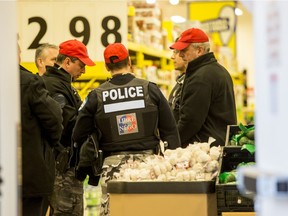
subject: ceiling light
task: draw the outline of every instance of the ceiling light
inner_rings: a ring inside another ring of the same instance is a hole
[[[146,3],[149,4],[155,4],[156,2],[156,0],[146,0]]]
[[[235,8],[235,14],[236,16],[240,16],[243,15],[243,11],[239,8]]]
[[[179,0],[169,0],[169,3],[172,5],[178,5],[179,4]]]
[[[171,16],[171,18],[170,18],[172,22],[177,23],[182,23],[186,22],[186,19],[184,17],[176,15],[177,16]]]

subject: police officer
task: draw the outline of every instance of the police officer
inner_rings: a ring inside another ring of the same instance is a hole
[[[112,78],[102,84],[97,88],[89,93],[80,109],[73,133],[73,139],[78,143],[82,143],[90,133],[96,130],[98,131],[100,147],[106,156],[104,163],[101,183],[102,189],[101,215],[109,215],[109,197],[106,190],[108,181],[113,178],[113,173],[119,171],[121,165],[125,163],[131,157],[135,160],[142,160],[148,155],[154,154],[159,145],[160,139],[168,143],[168,148],[173,149],[180,147],[180,141],[179,136],[174,118],[166,99],[156,84],[137,78],[130,72],[131,62],[128,51],[122,43],[115,43],[107,46],[104,52],[105,63],[107,70],[111,72]]]
[[[75,178],[75,167],[77,155],[77,148],[73,145],[72,136],[72,131],[75,123],[79,108],[82,102],[76,90],[71,86],[72,80],[74,80],[81,76],[85,71],[85,66],[95,66],[94,62],[89,58],[86,46],[80,41],[72,39],[62,42],[59,47],[59,53],[54,66],[46,66],[46,71],[42,77],[44,78],[45,84],[51,95],[61,106],[63,119],[63,130],[60,142],[62,147],[57,149],[56,176],[53,193],[50,199],[51,211],[53,216],[59,215],[63,216],[67,215],[72,216],[80,216],[84,214],[83,207],[83,182]]]

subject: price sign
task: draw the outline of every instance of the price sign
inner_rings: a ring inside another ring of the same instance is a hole
[[[76,39],[82,42],[87,46],[89,55],[93,61],[103,61],[103,52],[105,48],[109,43],[120,42],[126,44],[127,40],[127,1],[112,0],[102,1],[97,0],[91,1],[55,1],[33,1],[23,0],[18,2],[18,30],[20,37],[20,44],[22,51],[21,56],[23,62],[34,62],[35,49],[44,43],[49,43],[57,45],[64,41],[71,39]]]

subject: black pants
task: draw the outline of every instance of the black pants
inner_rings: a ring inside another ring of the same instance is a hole
[[[22,216],[45,216],[48,206],[48,202],[46,197],[30,197],[28,198],[22,198]]]

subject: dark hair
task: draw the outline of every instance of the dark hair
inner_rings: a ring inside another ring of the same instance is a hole
[[[63,62],[67,57],[70,58],[71,61],[74,62],[78,60],[78,58],[77,57],[73,57],[62,54],[58,54],[56,61],[56,63],[60,64],[64,63]]]
[[[111,70],[118,70],[123,68],[127,66],[129,61],[129,57],[127,57],[127,58],[119,62],[115,63],[106,63],[106,64],[110,71]]]

